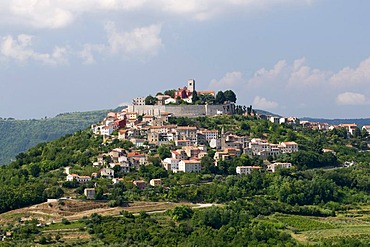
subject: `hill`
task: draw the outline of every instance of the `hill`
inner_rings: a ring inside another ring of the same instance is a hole
[[[105,116],[108,110],[97,110],[97,111],[65,113],[57,115],[56,117],[44,119],[19,120],[11,119],[0,119],[0,166],[9,163],[18,153],[23,152],[36,145],[42,142],[47,142],[58,138],[67,134],[73,133],[79,130],[85,129],[90,125],[99,121]]]
[[[281,115],[267,111],[259,109],[255,109],[256,113],[261,115],[272,116],[277,116],[281,117]]]
[[[333,119],[315,118],[305,117],[301,119],[301,120],[313,122],[318,122],[331,124],[335,125],[342,124],[351,124],[353,123],[357,124],[360,128],[365,125],[370,125],[370,118],[351,119]]]
[[[5,243],[27,246],[49,243],[62,246],[73,245],[97,246],[110,245],[135,246],[140,244],[151,246],[236,246],[246,242],[252,246],[305,246],[310,243],[326,246],[367,246],[370,237],[368,207],[370,189],[368,176],[370,156],[368,135],[348,136],[343,127],[330,131],[321,131],[295,126],[278,125],[270,122],[239,115],[192,118],[171,118],[168,122],[182,126],[193,126],[200,129],[224,129],[229,137],[265,138],[272,143],[296,141],[300,151],[278,155],[275,161],[292,163],[293,168],[267,172],[265,168],[267,160],[256,156],[251,157],[245,154],[218,161],[215,167],[213,158],[216,150],[208,150],[201,159],[201,171],[197,173],[174,173],[163,168],[160,157],[171,149],[175,150],[175,146],[145,147],[135,147],[129,140],[119,140],[116,132],[110,139],[94,134],[89,130],[79,131],[50,142],[39,144],[25,152],[17,155],[16,160],[0,168],[0,224],[0,235],[6,233]],[[115,152],[121,152],[123,156],[144,153],[148,162],[127,172],[116,165],[114,176],[122,181],[115,184],[105,175],[95,176],[104,165],[105,159],[111,167],[111,160]],[[236,166],[260,166],[261,170],[245,175],[236,174]],[[147,184],[154,178],[160,178],[162,186],[139,188],[132,181],[139,180]],[[92,177],[88,182],[66,181],[66,173]],[[84,195],[84,188],[95,188],[95,202],[88,202]],[[209,208],[197,209],[177,204],[180,203],[217,204]],[[156,203],[151,209],[135,207],[140,213],[132,214],[132,205],[149,203]],[[351,167],[339,167],[347,161],[353,161]],[[54,198],[63,198],[52,202],[42,203]],[[99,157],[103,157],[102,166],[97,162]],[[323,148],[332,150],[332,152],[322,152]],[[154,215],[145,212],[156,211]],[[83,215],[74,213],[84,211]],[[170,208],[166,213],[161,212]]]

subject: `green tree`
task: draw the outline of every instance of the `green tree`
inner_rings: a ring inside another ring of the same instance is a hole
[[[360,129],[356,127],[354,131],[353,130],[353,135],[355,138],[363,136],[360,134],[362,134]]]
[[[39,241],[39,243],[43,245],[48,243],[46,237],[44,236],[42,236]]]
[[[61,235],[59,233],[55,236],[55,240],[58,241],[61,239]]]
[[[68,219],[64,218],[62,218],[62,224],[68,225],[69,223],[70,225],[70,221]]]
[[[190,219],[192,216],[194,212],[193,211],[190,207],[184,206],[177,206],[174,210],[173,208],[172,214],[171,212],[172,218],[176,221],[178,221],[186,219]]]
[[[162,167],[161,162],[161,158],[157,156],[148,156],[148,163],[153,165],[154,166],[158,167]]]
[[[192,95],[192,102],[194,103],[198,101],[199,99],[198,95],[196,91],[194,91]]]
[[[215,99],[215,103],[218,104],[223,104],[226,100],[226,98],[223,92],[221,91],[219,91],[216,95]]]
[[[163,159],[167,158],[171,157],[171,152],[169,146],[165,145],[161,145],[157,150],[157,154],[158,153],[161,160],[165,160]]]
[[[175,96],[175,94],[176,90],[174,89],[170,90],[168,90],[164,91],[164,94],[172,97],[170,98],[174,98]]]
[[[217,174],[218,172],[218,166],[217,168],[214,164],[214,159],[207,155],[201,158],[201,164],[202,172],[207,174],[211,173],[213,174]]]
[[[245,122],[242,122],[241,127],[242,130],[250,130],[250,126]]]
[[[37,177],[38,177],[41,170],[39,165],[37,164],[32,164],[30,167],[30,172],[32,176]]]
[[[236,94],[231,90],[226,90],[224,93],[224,95],[226,99],[227,100],[231,102],[236,103],[237,97],[236,99]]]
[[[146,97],[145,100],[145,105],[155,105],[157,102],[157,98],[154,97],[150,95]]]
[[[64,194],[63,188],[62,190],[59,186],[54,186],[49,188],[48,188],[44,190],[43,196],[46,198],[52,198],[56,199],[62,197]]]
[[[369,135],[368,131],[364,128],[361,130],[361,137],[363,138],[367,138]]]
[[[210,104],[210,105],[215,103],[215,97],[213,95],[209,94],[200,94],[202,95],[198,95],[198,99],[197,102],[194,103],[202,105],[206,104]]]

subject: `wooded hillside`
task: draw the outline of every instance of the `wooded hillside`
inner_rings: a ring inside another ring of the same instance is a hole
[[[100,121],[106,114],[108,110],[101,110],[97,111],[69,113],[60,114],[53,118],[24,120],[6,119],[0,119],[0,166],[9,163],[18,153],[23,152],[36,145],[42,142],[47,142],[58,138],[62,136],[76,132],[76,131],[85,129],[90,125]]]

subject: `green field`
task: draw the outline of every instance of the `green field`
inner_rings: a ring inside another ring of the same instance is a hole
[[[292,230],[293,231],[297,232],[313,230],[329,229],[336,228],[333,225],[315,217],[307,217],[303,216],[291,215],[278,214],[274,217],[277,218],[280,222],[284,223],[287,228]]]
[[[366,241],[370,244],[370,224],[369,219],[370,215],[367,209],[366,211],[367,205],[357,210],[352,210],[334,217],[315,217],[280,214],[275,214],[269,218],[273,222],[277,220],[284,224],[285,228],[291,231],[292,236],[298,241],[304,244],[316,244],[326,242],[337,245],[341,245],[342,241],[357,240]],[[359,217],[353,217],[353,215],[362,215]]]

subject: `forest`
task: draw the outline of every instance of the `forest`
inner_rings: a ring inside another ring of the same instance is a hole
[[[0,118],[0,165],[8,164],[18,153],[23,152],[36,145],[42,142],[48,142],[63,136],[67,134],[71,134],[79,130],[85,129],[92,124],[98,122],[105,116],[108,111],[104,110],[98,111],[66,113],[57,115],[56,117],[39,119],[22,120],[18,120],[11,118]]]

